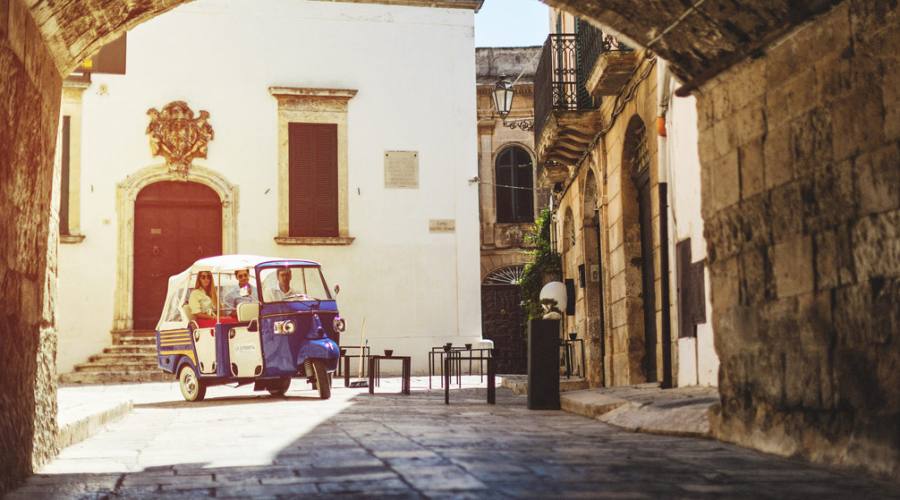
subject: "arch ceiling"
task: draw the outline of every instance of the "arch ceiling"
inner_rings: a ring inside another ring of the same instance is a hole
[[[748,57],[795,26],[837,4],[839,0],[541,0],[547,3],[609,27],[630,38],[633,43],[650,48],[672,64],[673,71],[690,86],[702,83],[732,65]],[[81,0],[75,1],[25,0],[62,74],[67,74],[82,60],[126,30],[190,0]],[[336,0],[363,3],[400,4],[472,9],[479,8],[483,0]]]

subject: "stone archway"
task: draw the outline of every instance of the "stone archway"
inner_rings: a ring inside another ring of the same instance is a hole
[[[222,254],[237,253],[238,186],[232,184],[223,176],[214,170],[200,166],[192,166],[185,175],[174,172],[166,165],[156,165],[144,168],[127,177],[117,185],[117,204],[118,226],[117,276],[115,297],[113,330],[131,330],[133,326],[133,295],[134,277],[132,264],[134,260],[134,236],[135,202],[141,190],[152,184],[165,181],[184,181],[197,183],[209,187],[218,195],[222,205]]]
[[[585,305],[586,329],[585,333],[587,366],[585,367],[586,377],[590,386],[605,386],[605,347],[604,308],[603,254],[599,205],[599,189],[593,169],[590,168],[584,182],[582,205],[582,222],[581,226],[583,259],[585,282]]]
[[[688,90],[697,90],[705,220],[717,350],[721,360],[721,410],[715,432],[724,439],[775,452],[864,467],[887,474],[900,474],[900,428],[888,425],[900,418],[900,398],[891,367],[900,363],[900,350],[876,347],[900,343],[900,325],[891,306],[900,302],[900,267],[895,229],[900,222],[896,167],[900,134],[900,78],[895,57],[900,50],[900,5],[896,2],[773,2],[762,0],[688,4],[651,0],[543,0],[621,32],[633,44],[649,48],[668,61]],[[12,362],[0,366],[0,469],[10,473],[0,480],[1,491],[53,453],[55,387],[53,382],[55,238],[51,205],[53,158],[62,77],[105,42],[186,0],[95,0],[61,2],[0,1],[0,179],[0,212],[16,223],[0,224],[4,330],[14,334],[0,335],[0,351],[12,354]],[[425,6],[476,8],[477,0],[404,0],[385,3]]]

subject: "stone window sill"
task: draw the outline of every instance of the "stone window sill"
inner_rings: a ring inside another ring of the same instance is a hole
[[[80,243],[85,240],[85,235],[81,234],[68,234],[66,235],[60,235],[59,243],[64,244],[76,244]]]
[[[353,237],[344,236],[332,237],[304,237],[282,236],[276,236],[274,239],[277,244],[284,245],[324,246],[346,246],[351,244],[356,239]]]

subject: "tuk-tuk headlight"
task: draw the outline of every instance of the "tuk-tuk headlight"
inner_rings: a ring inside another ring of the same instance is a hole
[[[334,318],[333,323],[333,327],[336,332],[344,332],[346,328],[346,323],[344,319],[338,316]]]
[[[296,327],[295,323],[291,320],[285,320],[285,321],[274,322],[273,329],[275,334],[281,334],[286,335],[295,333]]]

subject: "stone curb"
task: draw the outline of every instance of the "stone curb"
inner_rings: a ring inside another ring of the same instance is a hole
[[[712,438],[709,419],[710,404],[690,404],[674,407],[659,406],[646,402],[637,402],[598,393],[595,389],[561,394],[561,406],[564,411],[599,420],[627,431],[654,434],[685,437]]]
[[[504,376],[498,375],[497,377],[499,380],[498,386],[509,389],[516,395],[522,395],[527,394],[527,376]],[[560,392],[582,391],[588,388],[587,381],[581,378],[572,378],[570,379],[560,378]]]
[[[55,441],[58,450],[62,450],[67,447],[82,441],[95,434],[103,428],[103,426],[119,419],[123,417],[133,409],[133,405],[132,401],[128,400],[89,416],[61,425],[56,435]]]

